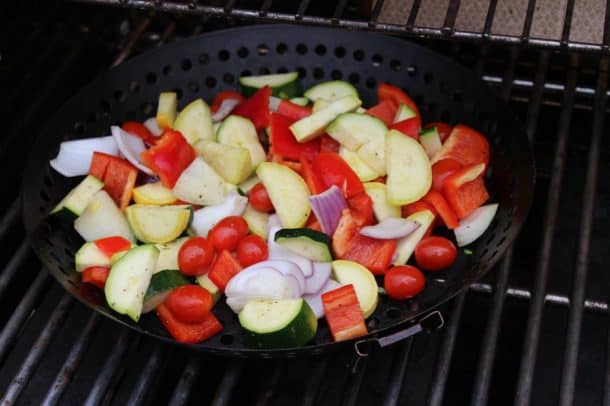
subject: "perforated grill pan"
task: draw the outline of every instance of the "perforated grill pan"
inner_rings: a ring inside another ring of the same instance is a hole
[[[107,306],[101,291],[80,282],[80,277],[74,270],[74,254],[83,242],[70,226],[55,222],[46,216],[52,208],[79,180],[65,178],[52,170],[47,162],[57,154],[61,140],[108,135],[110,125],[134,119],[142,120],[153,115],[159,92],[173,90],[179,93],[179,107],[200,96],[209,101],[220,90],[236,88],[239,75],[258,74],[299,70],[305,88],[324,80],[341,79],[351,81],[359,90],[365,107],[375,104],[377,82],[384,81],[403,87],[413,96],[421,110],[424,122],[439,121],[468,124],[486,134],[492,147],[491,161],[486,180],[493,201],[499,202],[499,210],[491,226],[479,240],[469,247],[473,255],[465,255],[461,249],[456,263],[444,273],[427,274],[427,288],[414,300],[399,302],[382,295],[376,312],[368,321],[370,335],[384,335],[400,328],[452,297],[478,279],[496,263],[518,233],[531,204],[534,182],[534,165],[529,143],[522,127],[508,108],[470,71],[447,58],[422,47],[399,39],[366,33],[331,29],[274,25],[249,27],[213,32],[150,51],[106,72],[68,101],[50,121],[32,146],[23,181],[23,206],[24,220],[35,251],[51,274],[75,297],[98,312],[141,333],[173,342],[154,315],[145,315],[138,324],[111,311]],[[326,325],[322,320],[315,341],[304,347],[273,350],[248,349],[237,319],[223,302],[214,309],[224,326],[222,333],[204,343],[188,346],[194,349],[238,357],[284,357],[319,354],[336,349],[345,343],[333,343]]]

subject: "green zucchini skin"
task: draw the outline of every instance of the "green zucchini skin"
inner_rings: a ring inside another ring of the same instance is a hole
[[[280,245],[300,255],[313,261],[324,262],[328,262],[332,261],[331,240],[329,236],[319,231],[306,228],[286,228],[277,231],[275,235],[275,242]]]

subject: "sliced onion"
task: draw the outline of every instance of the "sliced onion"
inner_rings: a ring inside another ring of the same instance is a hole
[[[277,270],[285,276],[292,276],[297,282],[302,296],[306,288],[306,280],[300,268],[293,262],[286,260],[267,260],[251,265],[249,268],[257,269],[270,267]]]
[[[325,285],[323,286],[321,290],[313,294],[306,295],[303,297],[310,307],[318,319],[324,316],[324,311],[321,296],[322,294],[336,289],[342,286],[339,283],[332,279],[329,279]]]
[[[158,125],[157,121],[155,117],[151,117],[144,121],[144,125],[153,135],[157,137],[161,135],[163,131]]]
[[[277,112],[279,110],[279,106],[281,102],[282,99],[272,96],[269,99],[269,110],[273,112]]]
[[[112,135],[121,153],[130,163],[143,172],[149,175],[154,175],[154,172],[141,161],[140,156],[142,152],[146,150],[146,147],[142,139],[127,132],[116,126],[111,126]]]
[[[88,173],[93,153],[95,151],[117,156],[119,152],[117,144],[112,136],[100,137],[83,139],[61,142],[58,155],[54,159],[50,161],[50,165],[58,172],[67,177],[84,175]]]
[[[217,111],[212,114],[211,118],[213,122],[219,122],[226,118],[241,101],[237,99],[231,98],[230,99],[226,99],[222,101]]]
[[[384,219],[377,224],[372,226],[365,226],[360,230],[360,234],[369,237],[379,239],[395,239],[405,237],[417,229],[420,225],[419,223],[401,218],[389,217]]]
[[[312,209],[321,226],[322,231],[328,235],[332,236],[339,222],[343,209],[347,208],[348,206],[342,191],[336,186],[334,185],[322,193],[315,195],[309,197]]]
[[[313,262],[313,272],[311,276],[305,279],[305,294],[311,294],[319,291],[329,280],[332,269],[331,263],[327,262]]]
[[[479,207],[467,217],[461,220],[459,226],[453,230],[456,237],[457,245],[460,247],[470,244],[481,236],[487,229],[491,223],[498,209],[498,204],[494,203]]]
[[[268,259],[286,260],[294,263],[299,267],[306,278],[310,277],[313,273],[313,266],[312,261],[289,250],[275,243],[275,234],[281,227],[269,227],[268,240],[267,239],[268,248]],[[268,225],[275,223],[275,220],[269,220]]]
[[[245,211],[248,201],[247,197],[239,195],[238,193],[234,191],[229,194],[222,203],[215,205],[205,207],[194,211],[191,226],[191,228],[197,236],[207,236],[208,232],[222,219],[229,216],[239,216]]]

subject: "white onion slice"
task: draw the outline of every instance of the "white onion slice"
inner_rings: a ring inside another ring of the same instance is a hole
[[[318,319],[322,318],[324,315],[324,311],[322,302],[321,297],[322,294],[336,289],[342,286],[339,283],[332,279],[329,279],[325,285],[323,286],[321,290],[313,294],[306,295],[303,297],[310,307]]]
[[[282,99],[272,96],[269,99],[269,110],[273,112],[277,112],[279,110],[279,106],[281,102]]]
[[[377,224],[372,226],[365,226],[360,230],[360,234],[369,237],[379,239],[395,239],[405,237],[417,229],[420,225],[419,223],[401,218],[389,217],[384,219]]]
[[[153,135],[153,136],[157,137],[161,135],[163,131],[158,125],[157,121],[155,117],[151,117],[144,121],[144,125]]]
[[[457,245],[460,247],[470,244],[481,236],[487,229],[491,223],[498,209],[498,204],[494,203],[479,207],[467,217],[461,220],[459,226],[453,230],[456,237]]]
[[[191,228],[197,236],[207,236],[208,232],[222,219],[229,216],[239,216],[245,211],[248,201],[247,197],[239,195],[238,193],[234,191],[229,194],[222,203],[215,205],[205,207],[194,211],[191,226]]]
[[[61,142],[58,155],[54,159],[50,161],[50,165],[58,172],[68,177],[84,175],[88,173],[90,166],[93,152],[102,152],[111,155],[118,156],[119,151],[116,142],[112,136],[100,137],[83,139]]]
[[[334,185],[324,192],[316,195],[310,196],[309,200],[313,211],[320,224],[322,231],[328,235],[332,236],[337,227],[343,211],[348,206],[342,191],[335,185]]]
[[[319,291],[328,281],[330,277],[332,270],[332,266],[330,262],[313,262],[313,272],[311,276],[305,279],[305,294],[311,294]]]
[[[112,135],[116,142],[120,152],[130,163],[143,172],[149,175],[154,175],[154,172],[142,162],[140,156],[142,152],[146,150],[146,147],[142,139],[123,130],[117,126],[111,126]]]
[[[217,111],[212,114],[211,118],[214,123],[221,121],[229,115],[240,102],[241,101],[237,99],[232,98],[226,99],[222,101]]]
[[[251,265],[248,269],[253,268],[251,269],[267,268],[269,267],[277,270],[281,273],[286,276],[290,276],[294,277],[298,284],[301,294],[303,294],[306,288],[306,280],[300,268],[293,262],[285,260],[267,260]]]
[[[286,260],[294,263],[299,267],[306,278],[310,277],[313,273],[313,266],[312,261],[285,248],[275,243],[275,234],[281,227],[271,227],[271,224],[276,222],[270,218],[270,221],[268,222],[269,228],[268,238],[267,242],[268,246],[268,259]]]

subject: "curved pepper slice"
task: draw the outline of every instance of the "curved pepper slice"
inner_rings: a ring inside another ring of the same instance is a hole
[[[141,153],[141,157],[144,163],[156,173],[165,187],[172,188],[183,171],[189,166],[196,156],[195,150],[182,135],[179,131],[166,130],[154,146]]]
[[[484,164],[468,165],[446,178],[443,185],[443,195],[459,219],[466,217],[479,207],[490,198],[482,178],[485,168]]]

